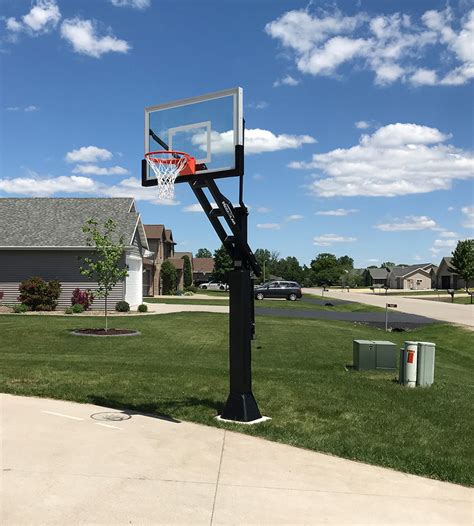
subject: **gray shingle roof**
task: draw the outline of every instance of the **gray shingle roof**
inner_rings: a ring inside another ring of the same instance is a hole
[[[134,198],[0,198],[0,247],[86,247],[86,236],[81,229],[87,219],[92,218],[103,224],[109,218],[115,221],[117,225],[117,239],[122,235],[126,246],[131,244],[139,216],[132,207]]]
[[[405,267],[393,267],[390,273],[391,277],[399,277],[404,276],[414,271],[419,270],[426,270],[429,274],[430,270],[425,268],[433,265],[429,263],[424,263],[426,264],[421,264],[413,265]]]
[[[388,276],[388,272],[387,269],[383,268],[368,268],[367,270],[372,278],[375,279],[384,279]]]

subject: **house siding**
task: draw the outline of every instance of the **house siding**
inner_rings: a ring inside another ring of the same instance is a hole
[[[27,278],[38,276],[48,281],[58,279],[61,283],[61,293],[58,306],[63,307],[70,306],[72,291],[76,288],[93,290],[97,288],[97,283],[88,279],[80,274],[79,268],[80,264],[79,257],[90,256],[91,251],[67,250],[9,250],[0,252],[0,289],[4,294],[1,302],[6,303],[18,303],[19,283]],[[125,287],[123,282],[116,285],[109,295],[109,305],[113,305],[118,301],[124,299],[125,293]],[[104,300],[97,298],[94,302],[94,308],[100,309],[104,307]]]

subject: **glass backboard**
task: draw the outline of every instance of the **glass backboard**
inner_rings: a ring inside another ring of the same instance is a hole
[[[243,171],[243,88],[234,88],[222,91],[145,108],[145,153],[163,150],[183,151],[196,159],[196,174],[212,174],[214,178],[241,175]],[[156,183],[155,176],[143,162],[142,184],[150,186]],[[193,176],[178,176],[176,182],[183,182]]]

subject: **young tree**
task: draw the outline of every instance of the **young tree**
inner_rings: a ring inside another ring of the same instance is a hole
[[[212,255],[211,251],[206,248],[200,248],[196,253],[195,257],[198,258],[211,258],[212,256]]]
[[[112,219],[107,219],[101,228],[98,221],[92,218],[87,221],[83,227],[83,231],[87,236],[87,245],[95,248],[93,256],[80,258],[83,264],[80,268],[80,273],[93,281],[97,281],[98,287],[95,292],[95,296],[104,298],[105,302],[105,330],[108,331],[108,297],[110,292],[117,283],[124,280],[128,275],[128,271],[123,262],[124,244],[122,236],[117,240],[116,230],[117,226]]]
[[[193,281],[192,271],[191,264],[189,257],[185,255],[181,258],[184,260],[183,267],[183,277],[184,287],[189,287],[192,285]]]
[[[166,260],[161,264],[160,275],[162,283],[162,293],[166,295],[175,292],[177,287],[178,281],[178,273],[176,269],[170,261]]]
[[[458,274],[465,282],[465,290],[468,292],[470,281],[474,279],[474,238],[462,241],[458,241],[456,248],[452,253],[451,267],[450,270]]]
[[[224,283],[228,283],[228,272],[233,270],[233,263],[232,259],[229,255],[225,247],[223,245],[214,252],[214,271],[212,275],[213,280]]]
[[[267,281],[271,275],[278,275],[279,273],[278,265],[279,257],[279,253],[275,251],[270,251],[267,249],[263,249],[259,248],[255,250],[254,255],[262,270],[260,281]]]

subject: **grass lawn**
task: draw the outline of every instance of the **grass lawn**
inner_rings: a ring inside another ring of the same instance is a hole
[[[454,298],[454,302],[453,303],[458,304],[470,305],[471,303],[471,297],[469,296],[456,296],[455,294]],[[419,299],[424,299],[428,301],[438,301],[446,303],[452,303],[451,296],[443,296],[438,299],[439,298],[421,298]]]
[[[379,307],[357,303],[339,304],[335,304],[333,307],[315,304],[308,302],[298,300],[293,302],[284,300],[277,300],[265,299],[260,301],[255,301],[255,306],[269,308],[295,310],[317,310],[343,312],[374,312],[383,311],[384,309]],[[185,299],[175,298],[146,298],[144,301],[148,303],[174,304],[189,305],[212,305],[227,306],[229,302],[222,299],[194,299],[191,297]],[[331,298],[323,298],[315,296],[310,297],[317,299],[322,299],[326,302],[331,302]]]
[[[430,389],[406,389],[394,382],[395,373],[365,372],[347,372],[343,367],[352,360],[352,339],[386,339],[385,333],[369,327],[347,323],[306,319],[257,317],[257,340],[254,350],[254,392],[263,413],[273,420],[257,426],[227,425],[231,429],[285,443],[466,485],[473,484],[472,427],[472,333],[454,326],[432,325],[404,335],[392,333],[389,339],[400,345],[405,338],[437,342],[436,384]],[[113,326],[139,329],[141,337],[104,339],[72,336],[69,332],[73,328],[102,326],[103,318],[0,315],[1,347],[0,391],[14,394],[57,398],[165,415],[214,426],[220,425],[212,418],[220,411],[228,393],[228,315],[207,313],[180,313],[165,315],[113,319]]]

